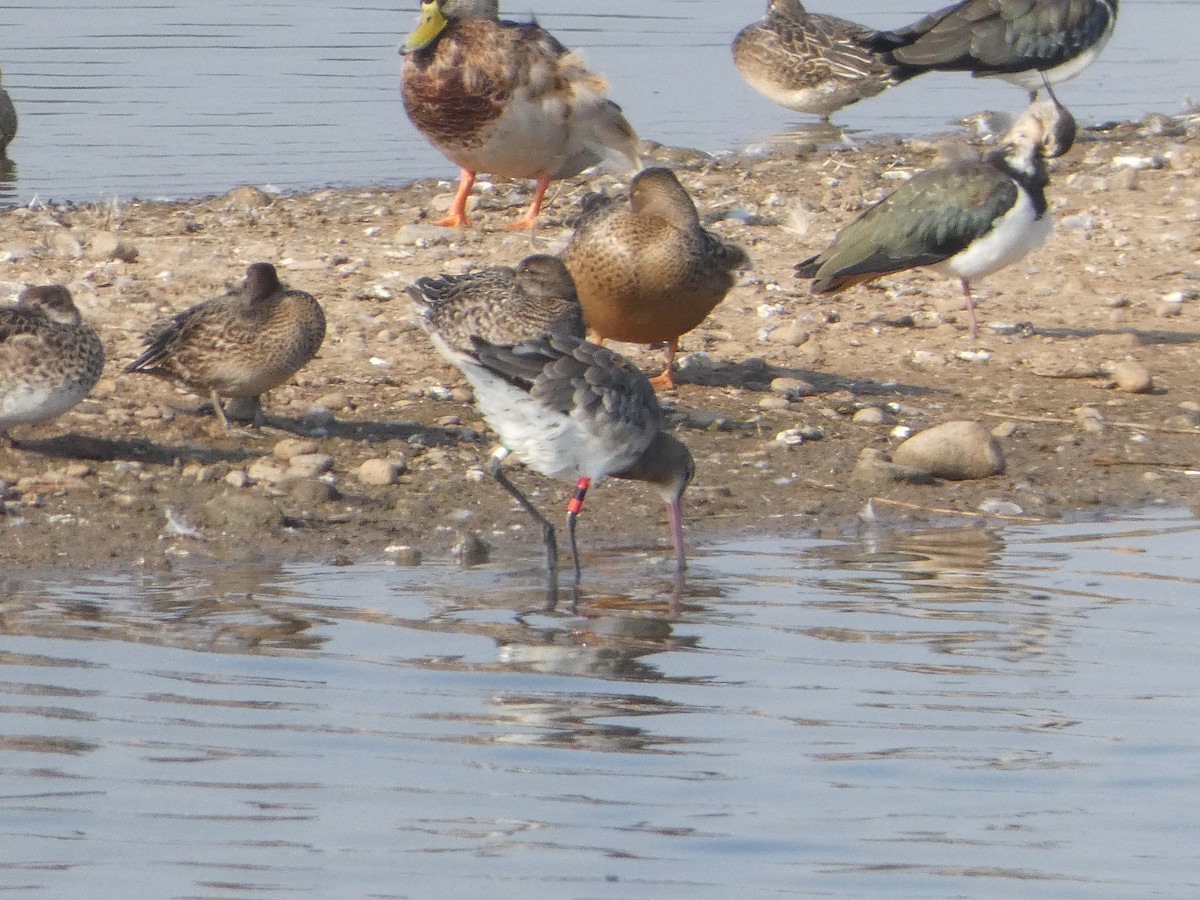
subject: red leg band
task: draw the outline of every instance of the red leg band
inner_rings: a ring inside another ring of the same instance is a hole
[[[584,499],[590,485],[590,478],[586,477],[581,477],[578,481],[576,487],[575,492],[568,502],[567,507],[568,514],[578,515],[582,510]]]

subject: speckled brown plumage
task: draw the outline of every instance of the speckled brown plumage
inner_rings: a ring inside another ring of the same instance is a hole
[[[876,32],[866,27],[834,16],[809,13],[799,0],[770,0],[764,19],[745,28],[735,38],[731,48],[735,64],[747,83],[765,97],[787,108],[828,118],[835,111],[859,100],[876,95],[897,82],[895,67],[867,45]]]
[[[462,170],[459,188],[448,217],[438,224],[453,226],[468,224],[464,205],[477,171],[538,180],[534,200],[528,212],[513,227],[530,227],[537,215],[550,180],[569,177],[605,160],[622,161],[631,168],[637,165],[637,137],[615,104],[606,98],[606,80],[586,69],[581,59],[535,23],[521,24],[499,20],[496,0],[428,0],[422,6],[422,19],[403,47],[402,94],[408,117],[427,139]]]
[[[17,305],[0,308],[0,441],[7,441],[7,430],[15,424],[35,424],[50,420],[73,407],[86,397],[100,377],[104,362],[104,349],[95,330],[83,322],[68,290],[61,284],[27,287],[19,296]]]
[[[219,398],[255,398],[288,380],[315,355],[325,336],[325,318],[322,308],[310,294],[282,286],[272,264],[256,263],[249,266],[242,287],[194,306],[173,317],[156,323],[142,336],[147,349],[126,368],[125,372],[142,372],[164,378],[212,396],[217,415],[227,427]]]
[[[423,277],[407,289],[427,331],[454,351],[470,352],[472,335],[494,344],[511,344],[546,333],[566,334],[580,337],[584,335],[583,319],[572,278],[560,258],[546,255],[533,255],[522,260],[515,268],[495,267],[457,276]]]
[[[673,386],[673,360],[679,337],[699,325],[734,284],[736,271],[750,262],[742,247],[723,241],[702,227],[692,199],[670,169],[649,167],[638,174],[631,183],[629,204],[610,198],[589,198],[562,258],[574,279],[587,326],[594,340],[609,339],[639,343],[668,342],[668,358],[665,370],[652,381],[658,386]]]

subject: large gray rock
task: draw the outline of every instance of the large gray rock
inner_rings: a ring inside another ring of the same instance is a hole
[[[1002,473],[1005,468],[1005,459],[998,441],[979,423],[968,421],[952,421],[919,432],[902,443],[892,454],[892,461],[898,465],[924,470],[936,477],[952,480],[965,480],[982,478]]]

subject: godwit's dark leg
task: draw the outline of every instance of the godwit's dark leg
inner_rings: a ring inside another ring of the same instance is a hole
[[[501,446],[489,458],[488,471],[492,476],[542,528],[543,540],[547,554],[547,567],[551,578],[556,580],[558,567],[557,558],[557,541],[554,527],[507,478],[502,471],[501,464],[511,451]]]
[[[587,477],[581,477],[577,483],[575,492],[567,505],[567,522],[569,542],[575,573],[575,582],[577,586],[581,579],[581,569],[575,535],[575,525],[578,514],[581,512],[583,504],[591,479]]]

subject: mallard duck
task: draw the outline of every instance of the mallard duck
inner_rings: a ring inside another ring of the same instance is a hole
[[[255,398],[287,381],[317,353],[326,332],[323,309],[311,294],[283,286],[272,264],[261,262],[249,265],[242,287],[194,306],[170,318],[156,323],[142,337],[146,350],[125,368],[125,372],[144,372],[210,395],[221,426],[230,428],[220,398]],[[261,420],[261,409],[256,405],[255,424]]]
[[[976,77],[995,76],[1027,89],[1033,102],[1042,86],[1063,82],[1078,75],[1094,61],[1114,33],[1118,10],[1118,0],[963,0],[931,14],[906,28],[878,33],[872,45],[897,65],[901,79],[928,71],[969,71]]]
[[[927,266],[959,278],[969,314],[972,339],[978,334],[970,283],[1013,263],[1044,243],[1052,228],[1045,191],[1048,180],[1045,160],[1063,155],[1073,145],[1076,125],[1069,112],[1050,99],[1033,103],[1019,116],[999,147],[980,160],[965,160],[919,173],[842,229],[825,252],[796,264],[796,277],[812,277],[814,293],[832,293],[907,269]]]
[[[869,47],[868,42],[875,33],[869,28],[841,18],[807,12],[800,0],[770,0],[764,18],[739,32],[731,45],[735,65],[748,84],[771,101],[795,111],[818,115],[827,120],[836,111],[859,100],[874,96],[896,83],[894,67]]]
[[[638,173],[631,182],[629,203],[597,195],[587,198],[573,235],[561,257],[573,276],[590,338],[598,343],[606,339],[638,343],[667,342],[667,359],[664,371],[650,380],[657,387],[674,388],[674,360],[680,336],[699,325],[734,284],[736,270],[748,264],[748,256],[740,246],[723,241],[701,226],[694,202],[671,170],[654,166]]]
[[[21,293],[15,306],[0,307],[0,444],[9,444],[8,429],[17,424],[38,424],[54,418],[75,406],[89,394],[101,375],[105,356],[103,346],[95,330],[83,322],[67,288],[59,284],[26,287]]]
[[[581,310],[571,275],[558,257],[539,254],[524,258],[515,268],[500,266],[456,276],[423,277],[406,289],[423,326],[435,341],[446,341],[450,348],[439,348],[444,354],[449,351],[465,352],[472,349],[471,337],[476,336],[497,344],[510,344],[545,333],[569,334],[582,337],[585,331]]]
[[[504,474],[500,464],[512,452],[537,473],[575,484],[575,492],[567,507],[567,526],[576,584],[581,576],[574,526],[589,487],[608,477],[646,482],[657,489],[667,506],[679,573],[685,568],[680,497],[694,476],[694,461],[686,445],[664,430],[664,416],[647,377],[625,358],[573,335],[546,334],[511,345],[498,345],[474,336],[470,352],[451,351],[446,357],[461,370],[473,388],[476,406],[503,443],[490,457],[489,472],[542,528],[552,586],[556,586],[557,544],[554,527]]]
[[[465,204],[478,171],[537,180],[533,200],[524,216],[508,227],[532,228],[551,180],[570,177],[601,161],[623,162],[630,170],[638,167],[638,139],[616,104],[606,98],[607,82],[585,68],[581,59],[535,23],[521,24],[499,20],[497,0],[424,0],[419,21],[402,46],[402,95],[408,117],[431,144],[461,168],[459,185],[448,215],[436,224],[453,227],[469,225]]]
[[[0,85],[0,157],[5,155],[7,147],[16,136],[18,128],[18,122],[16,110],[8,93]],[[0,73],[0,79],[2,79],[2,73]]]

